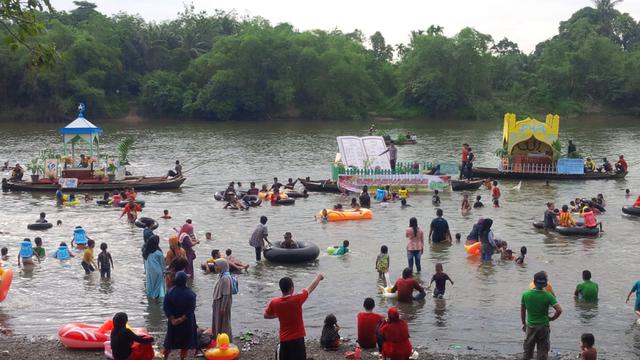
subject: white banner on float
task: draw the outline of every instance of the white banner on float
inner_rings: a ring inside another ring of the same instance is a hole
[[[360,169],[372,169],[391,170],[390,161],[388,152],[380,156],[387,148],[383,137],[377,136],[358,137],[352,136],[338,136],[337,141],[342,161],[346,167],[356,167]]]

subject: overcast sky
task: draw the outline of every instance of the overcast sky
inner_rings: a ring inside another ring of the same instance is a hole
[[[274,24],[287,21],[299,30],[318,29],[330,30],[336,28],[348,32],[358,28],[368,36],[377,31],[381,31],[389,44],[408,43],[410,30],[425,29],[432,24],[444,26],[446,35],[453,35],[466,25],[493,36],[495,41],[506,37],[518,43],[521,49],[528,52],[532,51],[536,44],[555,35],[560,21],[568,19],[578,9],[593,4],[588,0],[397,0],[318,0],[314,1],[300,0],[195,0],[191,1],[173,0],[94,0],[102,13],[113,14],[122,11],[132,14],[138,14],[148,20],[161,21],[175,18],[177,13],[184,8],[184,3],[193,3],[197,10],[206,10],[211,12],[215,9],[235,10],[241,15],[260,16],[270,20]],[[640,20],[640,0],[627,0],[616,7],[622,12],[627,12],[636,19]],[[75,7],[72,0],[51,0],[57,10],[70,10]]]

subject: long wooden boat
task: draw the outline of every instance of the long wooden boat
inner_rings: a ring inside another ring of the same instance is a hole
[[[475,180],[451,180],[451,186],[453,191],[458,191],[475,190],[479,189],[482,185],[484,181],[484,179],[479,179]]]
[[[337,182],[330,180],[323,180],[317,181],[298,178],[300,182],[305,188],[307,191],[314,192],[337,193],[341,192],[338,187]]]
[[[472,169],[472,176],[481,178],[504,179],[531,180],[598,180],[623,179],[627,174],[627,172],[621,173],[610,173],[596,172],[580,174],[539,173],[518,172],[508,171],[502,171],[496,168],[489,168],[479,167]]]
[[[132,187],[139,191],[172,190],[179,189],[186,179],[185,177],[177,177],[169,178],[165,176],[160,177],[128,176],[124,180],[108,181],[104,182],[100,181],[79,181],[77,187],[72,191],[108,191],[121,190]],[[12,181],[7,179],[2,179],[2,191],[56,191],[57,182],[46,181],[40,182]]]

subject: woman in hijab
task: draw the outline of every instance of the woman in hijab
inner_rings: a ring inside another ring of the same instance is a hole
[[[483,262],[490,262],[495,251],[496,245],[491,227],[493,223],[492,219],[485,219],[482,225],[482,229],[480,233],[481,249],[481,256]]]
[[[183,271],[188,264],[185,251],[181,247],[178,239],[178,235],[174,234],[169,237],[169,241],[170,249],[166,254],[165,258],[165,262],[167,269],[165,277],[166,289],[169,290],[173,285],[173,281],[175,274],[179,271]]]
[[[134,342],[142,344],[152,344],[155,338],[148,336],[137,336],[133,331],[126,327],[128,320],[127,314],[119,311],[113,318],[113,328],[110,337],[113,359],[116,360],[149,360],[153,358],[154,352],[151,345],[134,347],[133,348]]]
[[[186,359],[188,350],[197,348],[197,328],[195,315],[196,301],[196,294],[186,286],[188,276],[183,270],[176,274],[174,281],[174,286],[164,298],[163,309],[168,320],[167,333],[164,342],[164,358],[168,360],[171,350],[176,349],[180,349],[180,359]]]
[[[405,320],[400,319],[398,309],[392,306],[388,311],[388,317],[380,326],[379,333],[382,338],[383,342],[381,354],[384,359],[399,360],[406,360],[412,355],[413,351],[412,345],[409,339],[409,331],[407,323]]]
[[[159,238],[157,235],[153,235],[148,239],[147,244],[144,250],[143,255],[146,273],[146,288],[148,297],[152,299],[157,299],[165,296],[165,283],[164,279],[165,263],[164,257],[159,245]]]
[[[230,275],[228,262],[224,259],[217,259],[214,264],[215,271],[220,274],[217,282],[214,288],[213,294],[212,315],[212,331],[214,338],[221,333],[226,333],[232,340],[231,317],[232,295],[232,280]]]

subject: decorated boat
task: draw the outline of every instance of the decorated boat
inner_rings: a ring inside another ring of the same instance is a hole
[[[461,180],[453,180],[452,178],[451,183],[451,187],[453,191],[463,191],[476,190],[480,188],[484,182],[485,181],[484,179],[470,180],[465,179]]]
[[[621,179],[626,176],[628,172],[585,172],[583,160],[578,154],[572,154],[572,158],[564,158],[560,157],[562,146],[559,141],[559,134],[560,116],[548,114],[544,122],[528,117],[523,120],[518,121],[515,114],[507,113],[504,118],[503,133],[503,146],[495,152],[501,159],[498,168],[477,167],[472,169],[472,177],[482,178],[505,179],[570,180],[594,180]]]
[[[128,164],[127,153],[134,139],[130,138],[124,139],[118,148],[119,157],[101,156],[99,151],[102,129],[96,126],[84,117],[85,105],[80,104],[77,118],[59,131],[63,142],[63,155],[57,155],[51,150],[41,151],[39,156],[31,160],[27,167],[32,172],[30,181],[23,180],[24,175],[2,179],[2,191],[55,191],[58,185],[62,186],[63,190],[78,191],[111,191],[132,188],[141,191],[172,190],[177,189],[183,184],[186,178],[182,176],[169,177],[165,176],[150,177],[146,176],[130,176],[124,165]],[[76,155],[81,148],[82,150],[78,160]]]
[[[299,178],[298,180],[304,187],[308,192],[316,192],[335,193],[339,193],[340,191],[336,182],[332,180],[311,180],[307,177],[306,179]]]

